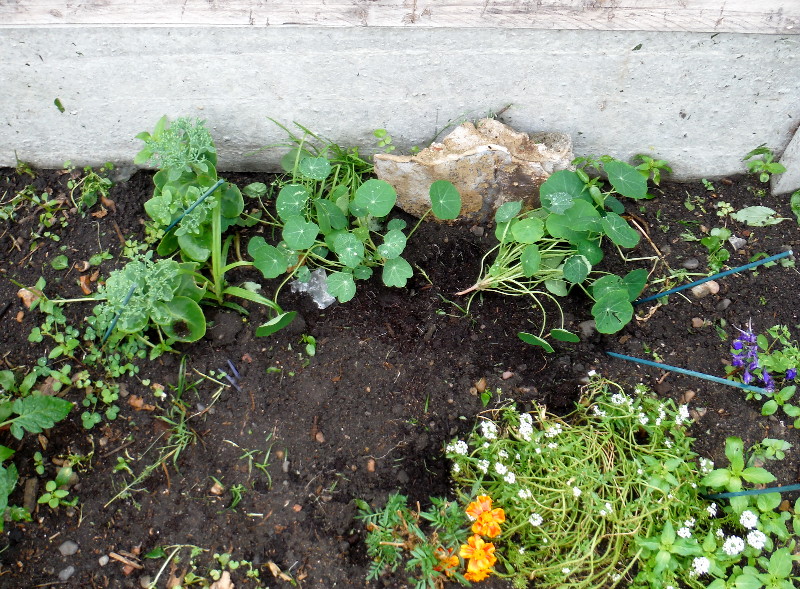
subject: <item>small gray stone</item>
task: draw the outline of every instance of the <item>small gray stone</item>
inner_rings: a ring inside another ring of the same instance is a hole
[[[739,250],[743,248],[747,245],[747,240],[736,236],[731,236],[728,241],[735,250]]]
[[[140,587],[143,589],[148,589],[148,587],[150,587],[152,580],[150,576],[149,575],[145,575],[141,577],[140,576],[139,581]]]
[[[60,581],[66,581],[74,574],[75,570],[75,566],[69,566],[59,571],[58,577]]]
[[[110,560],[108,555],[102,555],[98,560],[99,565],[101,566],[105,566],[109,563],[109,559]]]
[[[730,305],[732,301],[728,298],[724,298],[716,305],[716,309],[719,311],[723,311],[727,309]]]
[[[720,288],[718,283],[712,280],[696,286],[691,289],[692,294],[698,299],[703,298],[711,294],[716,294],[719,292]]]
[[[689,258],[682,263],[682,267],[688,270],[696,270],[700,265],[700,261],[696,258]]]
[[[79,547],[77,543],[71,540],[67,540],[60,545],[58,549],[62,556],[68,556],[73,555],[77,552]]]

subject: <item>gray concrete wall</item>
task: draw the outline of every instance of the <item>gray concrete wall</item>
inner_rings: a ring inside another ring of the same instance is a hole
[[[296,121],[344,145],[372,146],[374,128],[385,128],[394,136],[399,152],[414,145],[425,146],[447,123],[478,118],[509,105],[502,119],[521,130],[557,130],[572,134],[576,154],[607,154],[624,158],[643,152],[669,160],[679,178],[714,177],[743,171],[742,155],[763,142],[782,153],[800,124],[800,36],[758,34],[460,28],[186,27],[0,27],[2,94],[0,98],[0,165],[15,165],[15,156],[41,167],[59,167],[68,159],[77,164],[130,163],[140,144],[133,135],[151,128],[162,114],[205,118],[217,142],[221,169],[270,169],[280,155],[275,151],[246,155],[259,147],[281,141],[283,136],[267,117],[286,123]],[[787,166],[800,168],[797,153]],[[57,97],[64,106],[63,114],[53,103]]]

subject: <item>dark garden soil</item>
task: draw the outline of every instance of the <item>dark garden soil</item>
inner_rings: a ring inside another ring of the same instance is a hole
[[[169,353],[150,363],[142,360],[138,377],[126,379],[118,417],[85,431],[80,420],[82,392],[73,388],[61,394],[78,405],[68,418],[43,434],[18,440],[0,431],[0,443],[15,449],[20,480],[10,504],[23,505],[27,481],[38,481],[37,497],[67,455],[87,455],[71,493],[80,499],[76,509],[38,506],[30,523],[7,523],[2,538],[0,587],[139,587],[144,577],[154,578],[165,560],[142,558],[157,546],[194,545],[210,550],[197,558],[198,573],[205,571],[214,552],[230,552],[260,568],[263,586],[290,587],[271,572],[281,570],[306,588],[365,587],[367,560],[353,499],[360,498],[377,505],[396,490],[425,505],[429,496],[448,494],[448,465],[441,455],[444,443],[469,431],[483,405],[473,386],[483,377],[491,390],[502,389],[491,402],[512,398],[526,410],[534,401],[562,414],[570,410],[589,369],[628,386],[642,382],[678,402],[691,390],[697,452],[724,464],[724,438],[740,435],[748,446],[767,437],[782,438],[800,449],[800,436],[787,422],[760,416],[760,403],[746,400],[737,389],[609,358],[606,350],[652,359],[654,353],[669,364],[723,376],[729,348],[717,329],[723,319],[729,341],[750,319],[756,332],[781,323],[798,333],[798,271],[778,265],[720,279],[720,293],[701,298],[673,295],[666,306],[641,305],[636,319],[618,334],[603,336],[586,327],[580,344],[558,344],[553,355],[522,343],[518,331],[538,331],[539,317],[528,301],[489,294],[475,298],[467,316],[459,309],[466,301],[452,294],[473,284],[494,230],[425,223],[410,241],[406,257],[418,269],[406,289],[388,289],[377,278],[361,284],[354,300],[319,311],[308,297],[282,289],[281,306],[299,311],[300,320],[269,338],[255,338],[254,327],[266,320],[266,312],[250,304],[248,320],[231,311],[209,310],[210,328],[204,340],[184,347],[190,380],[202,380],[186,397],[199,414],[219,387],[196,374],[225,368],[229,359],[238,368],[240,390],[226,386],[212,408],[189,421],[199,440],[184,450],[176,463],[158,469],[129,496],[108,504],[131,476],[113,469],[123,456],[138,474],[164,443],[164,404],[154,396],[153,383],[168,386],[176,383],[181,357]],[[49,262],[64,253],[73,264],[107,249],[114,257],[102,263],[100,279],[125,261],[119,258],[123,239],[143,239],[144,201],[152,194],[151,174],[140,172],[110,191],[115,205],[103,217],[65,213],[68,224],[58,242],[42,237],[31,250],[41,211],[21,208],[15,222],[0,221],[0,366],[24,372],[53,345],[28,343],[28,333],[43,320],[40,312],[28,310],[17,296],[18,284],[31,286],[44,275],[47,297],[82,297],[77,266],[56,272]],[[655,247],[663,256],[650,279],[657,279],[695,257],[706,271],[705,247],[680,238],[683,231],[726,225],[747,244],[731,254],[730,268],[748,262],[753,255],[800,247],[798,226],[785,198],[757,195],[764,185],[746,176],[716,181],[714,194],[699,183],[665,184],[653,191],[656,199],[625,205],[647,236],[628,258],[649,258],[623,264],[610,249],[604,264],[615,271],[654,266]],[[0,197],[5,201],[28,184],[55,197],[67,195],[65,171],[40,171],[35,179],[0,169]],[[763,203],[790,220],[765,228],[751,228],[717,217],[713,202],[727,200],[735,209]],[[589,300],[577,294],[563,301],[569,330],[580,332],[579,324],[591,319]],[[782,485],[797,482],[800,459],[793,450],[783,462],[768,464]],[[69,319],[79,325],[92,303],[66,305]],[[46,475],[37,477],[32,456],[36,450],[45,455]],[[309,358],[300,339],[305,333],[316,338],[316,355]],[[161,577],[162,588],[171,572],[178,576],[187,569],[186,551],[180,563]],[[229,175],[228,180],[270,182],[266,175]],[[77,553],[63,557],[58,548],[69,539],[78,545]],[[260,464],[271,448],[266,473],[247,461],[249,450]],[[230,488],[242,484],[241,502],[232,510]],[[683,205],[688,194],[705,200],[691,212]],[[398,576],[375,586],[403,587],[407,584]],[[257,281],[255,274],[240,271],[231,281]],[[236,587],[253,587],[256,583],[234,574]],[[68,566],[75,569],[67,581],[58,581]],[[215,495],[214,478],[227,490]],[[98,559],[114,552],[106,565]]]

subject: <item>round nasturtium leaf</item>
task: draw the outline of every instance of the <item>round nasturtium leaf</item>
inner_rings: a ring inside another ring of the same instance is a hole
[[[429,190],[432,210],[435,216],[443,220],[452,220],[457,218],[460,213],[462,203],[460,195],[455,186],[450,182],[446,180],[437,180],[432,183]]]
[[[572,229],[579,231],[587,231],[598,232],[602,230],[600,214],[593,204],[582,200],[576,200],[571,207],[565,211],[564,215],[567,219]]]
[[[553,348],[547,341],[540,337],[526,332],[519,332],[518,337],[524,342],[528,344],[541,347],[548,353],[553,353]]]
[[[550,336],[555,340],[573,343],[576,343],[580,342],[580,337],[577,335],[567,330],[555,328],[550,331]]]
[[[402,230],[406,228],[407,224],[405,220],[397,218],[390,220],[387,225],[387,230]]]
[[[540,187],[540,199],[556,193],[565,193],[575,198],[579,197],[586,188],[586,184],[582,181],[577,173],[569,170],[562,170],[553,173]]]
[[[288,257],[285,252],[273,246],[266,243],[263,237],[259,236],[254,236],[248,243],[247,251],[254,261],[254,265],[262,274],[265,278],[270,279],[275,278],[286,272],[288,265]]]
[[[503,204],[498,208],[495,214],[495,220],[498,224],[507,222],[514,218],[520,211],[522,206],[521,201],[511,201]]]
[[[541,264],[541,254],[536,244],[529,244],[523,251],[520,257],[520,262],[524,276],[529,278],[535,275],[539,271]]]
[[[307,202],[310,196],[309,192],[305,186],[297,184],[290,184],[283,187],[280,191],[276,200],[276,210],[279,216],[282,220],[286,220],[292,217],[298,216],[303,214]]]
[[[355,279],[362,280],[367,280],[372,276],[373,272],[372,268],[368,266],[360,265],[353,269],[353,275]]]
[[[587,277],[591,271],[592,267],[587,258],[578,254],[569,257],[564,263],[563,272],[564,277],[570,282],[574,284],[582,283]]]
[[[380,245],[377,249],[378,254],[382,257],[388,259],[396,258],[402,254],[406,246],[407,240],[405,234],[398,230],[389,230],[384,236],[384,243]]]
[[[408,262],[402,256],[385,261],[382,277],[385,286],[406,287],[407,279],[413,276],[413,270]]]
[[[204,336],[206,331],[205,317],[198,303],[186,297],[174,297],[171,301],[155,303],[159,314],[167,319],[159,325],[167,336],[180,342],[195,342]]]
[[[323,157],[306,157],[301,159],[298,166],[299,173],[309,179],[320,181],[324,180],[331,174],[331,165],[327,158]]]
[[[314,244],[319,233],[319,229],[318,225],[312,222],[308,222],[299,216],[288,218],[284,225],[282,233],[283,239],[288,247],[293,250],[305,250],[311,248]]]
[[[565,281],[558,279],[551,279],[544,281],[545,287],[548,291],[556,296],[565,297],[568,293],[567,285]]]
[[[211,232],[198,235],[186,234],[179,235],[177,240],[183,255],[196,262],[204,262],[211,256],[212,239]]]
[[[632,319],[633,313],[633,307],[627,297],[627,291],[623,289],[610,291],[600,298],[592,307],[591,312],[595,318],[596,326],[598,332],[608,334],[615,333],[622,329]]]
[[[555,214],[562,214],[574,204],[575,200],[574,196],[566,192],[554,192],[552,193],[540,196],[542,207]]]
[[[510,221],[498,222],[495,227],[495,237],[502,243],[508,243],[514,241],[513,228],[520,221],[513,217]]]
[[[235,184],[230,183],[228,184],[223,184],[219,190],[221,191],[220,204],[220,209],[223,217],[235,219],[240,216],[244,209],[244,200],[241,192]]]
[[[648,271],[645,269],[637,269],[629,272],[623,277],[622,282],[623,286],[627,289],[629,300],[632,301],[636,299],[643,290],[648,278]]]
[[[344,232],[336,236],[333,242],[333,250],[337,255],[340,261],[348,267],[354,268],[362,263],[365,251],[363,243],[354,235],[349,232]]]
[[[578,240],[576,244],[578,253],[584,256],[594,266],[600,263],[604,256],[602,249],[595,243],[589,240]]]
[[[632,228],[622,217],[615,213],[609,212],[602,220],[603,230],[614,243],[622,247],[630,248],[634,247],[639,243],[640,237],[639,232]]]
[[[347,272],[334,272],[327,277],[327,289],[329,294],[337,298],[338,301],[342,303],[347,302],[353,298],[356,292],[356,287],[353,279],[353,275]]]
[[[551,214],[546,218],[545,225],[548,233],[554,237],[567,240],[573,243],[586,238],[587,233],[577,231],[570,226],[570,221],[566,215],[555,214]]]
[[[539,219],[534,217],[530,217],[521,220],[513,225],[511,229],[511,233],[516,241],[522,243],[533,244],[543,237],[544,233],[544,223]]]
[[[620,194],[627,197],[635,199],[641,199],[647,197],[647,179],[635,168],[629,164],[616,160],[612,160],[603,164],[603,168],[606,173],[613,188]]]
[[[357,189],[353,203],[360,208],[366,209],[369,214],[375,217],[383,217],[389,214],[394,206],[396,201],[396,193],[392,185],[385,181],[377,179],[370,179],[365,182]]]

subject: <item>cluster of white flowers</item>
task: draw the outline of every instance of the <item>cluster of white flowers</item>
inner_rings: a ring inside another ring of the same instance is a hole
[[[501,449],[498,453],[498,455],[500,458],[507,459],[508,457],[509,456],[507,451],[503,449]]]
[[[598,416],[601,417],[606,417],[607,415],[605,411],[597,406],[598,405],[594,405],[592,408],[593,413]]]
[[[747,536],[747,542],[749,545],[757,550],[762,550],[766,544],[767,538],[765,534],[759,530],[751,530]]]
[[[543,523],[543,519],[541,515],[535,512],[530,515],[531,516],[527,519],[531,526],[537,527],[541,525]]]
[[[706,507],[706,510],[710,518],[715,518],[718,512],[718,507],[716,503],[712,503]]]
[[[461,468],[460,464],[456,463],[454,463],[453,462],[451,472],[455,475],[459,474],[461,470]]]
[[[682,538],[687,539],[691,537],[692,535],[691,528],[685,526],[680,528],[677,531],[677,535]]]
[[[572,488],[572,490],[573,496],[577,498],[578,496],[579,498],[582,493],[582,490],[578,487],[576,486]]]
[[[519,435],[527,442],[531,442],[533,431],[533,422],[532,418],[530,414],[525,413],[520,415]]]
[[[666,413],[663,404],[660,404],[658,408],[658,416],[655,421],[655,426],[660,426],[662,423],[665,418],[666,420]]]
[[[702,474],[707,474],[712,471],[714,467],[714,463],[711,459],[701,458],[698,461],[700,470]]]
[[[602,517],[605,517],[610,514],[613,513],[613,506],[610,502],[606,502],[603,509],[600,510],[599,513]]]
[[[521,488],[518,492],[518,497],[523,500],[532,498],[532,493],[530,490],[525,488]]]
[[[691,528],[694,527],[694,526],[696,522],[695,518],[690,518],[684,521],[684,526]]]
[[[743,539],[737,536],[729,536],[725,541],[722,548],[724,552],[730,556],[735,556],[739,554],[743,551],[745,547],[745,543]]]
[[[503,464],[499,462],[495,463],[494,468],[497,473],[501,475],[505,475],[508,471],[507,467]]]
[[[563,428],[560,423],[556,423],[545,430],[545,435],[550,438],[556,437],[563,432]]]
[[[664,442],[664,446],[669,449],[670,448],[672,448],[674,444],[673,440],[668,437],[665,437]]]
[[[482,459],[477,462],[477,467],[481,472],[485,474],[488,472],[489,462],[488,460]]]
[[[493,440],[497,438],[497,431],[498,433],[497,425],[491,421],[486,420],[481,422],[481,426],[480,426],[483,437],[489,440]]]
[[[690,416],[689,412],[688,405],[679,405],[678,412],[675,418],[676,425],[681,425],[685,422],[690,421]]]
[[[649,418],[645,413],[641,412],[638,415],[638,419],[641,424],[641,425],[645,425],[649,422]]]
[[[748,529],[753,529],[757,526],[759,519],[756,514],[749,510],[746,510],[741,513],[739,521],[741,525]]]
[[[446,452],[449,453],[463,455],[467,455],[468,451],[468,446],[466,442],[462,440],[458,440],[451,443],[446,446]]]
[[[558,447],[558,444],[555,442],[551,442],[547,444],[547,447],[551,449],[554,449]]]
[[[516,478],[515,473],[511,472],[508,472],[504,477],[505,482],[509,484],[513,484],[516,482]]]
[[[704,575],[708,573],[710,569],[710,560],[706,557],[697,557],[693,559],[692,568],[690,575],[695,576],[700,576]]]
[[[622,392],[617,392],[612,395],[610,399],[614,405],[622,406],[626,406],[631,409],[633,405],[633,400]]]

